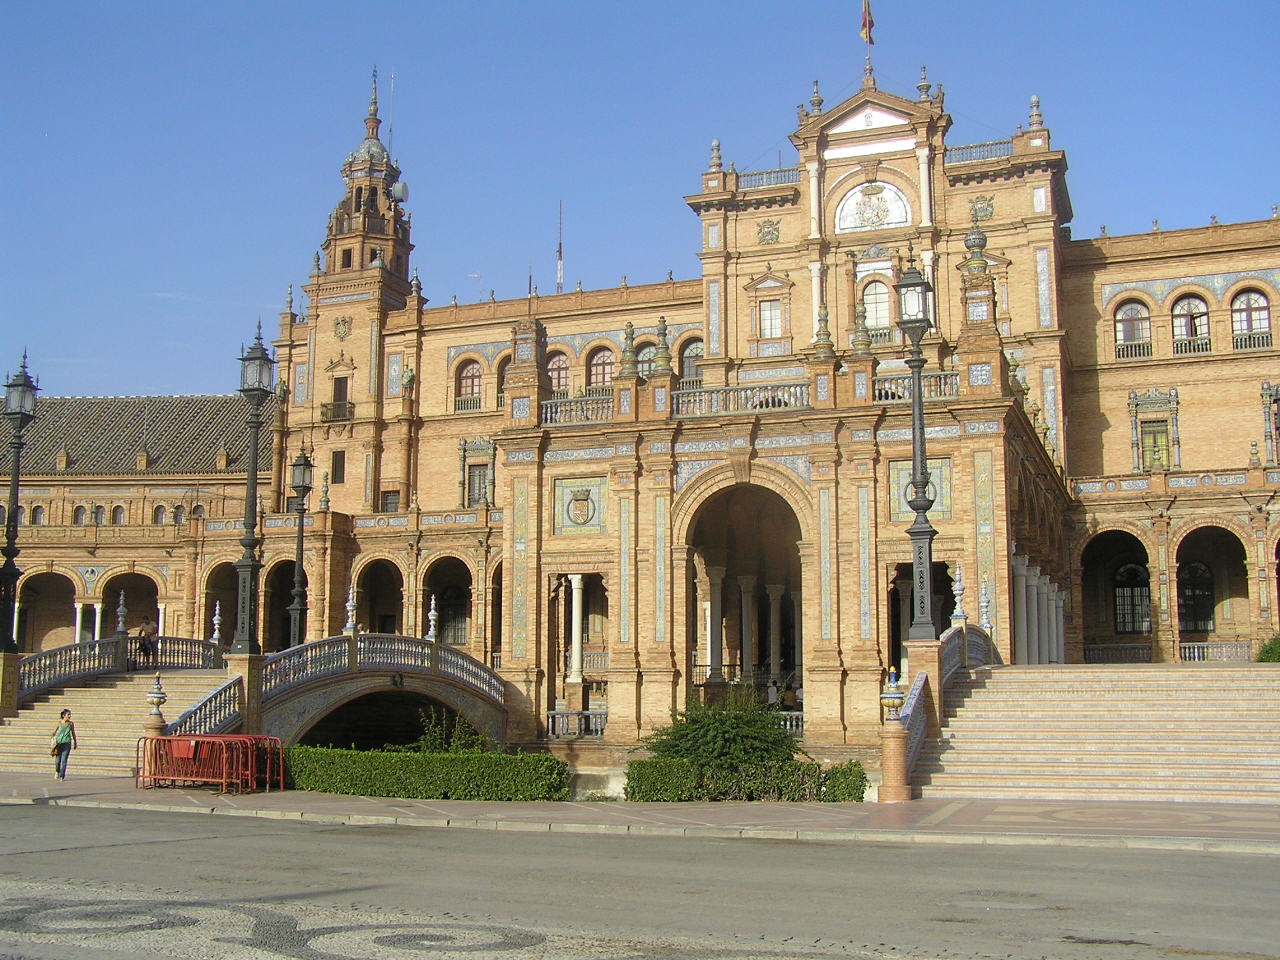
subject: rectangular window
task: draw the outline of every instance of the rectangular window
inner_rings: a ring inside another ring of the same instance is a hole
[[[341,264],[342,268],[349,269],[352,265],[352,253],[351,249],[344,249],[341,254]]]
[[[1165,419],[1157,421],[1145,421],[1140,424],[1140,432],[1143,469],[1147,471],[1170,469],[1170,450],[1169,423]]]
[[[345,482],[345,451],[341,450],[331,452],[330,477],[331,484],[340,484]]]
[[[486,504],[488,499],[488,466],[484,464],[470,464],[467,470],[467,507],[477,507]]]
[[[1149,583],[1115,587],[1115,602],[1116,632],[1121,634],[1144,633],[1151,633],[1151,609]]]
[[[349,382],[347,377],[335,377],[333,381],[333,403],[344,403],[348,401]]]
[[[759,303],[759,336],[763,339],[777,338],[782,336],[782,305],[780,300],[766,300]]]
[[[400,509],[400,493],[397,489],[396,491],[382,491],[381,496],[380,511],[384,513],[397,513]]]

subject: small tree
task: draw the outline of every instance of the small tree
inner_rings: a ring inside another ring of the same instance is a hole
[[[419,711],[423,732],[417,740],[407,744],[386,744],[382,749],[392,752],[436,753],[480,753],[489,752],[494,748],[486,736],[475,729],[473,725],[462,716],[452,718],[433,707],[425,711]]]
[[[724,702],[713,705],[694,703],[682,714],[673,714],[671,725],[657,730],[642,741],[656,758],[686,760],[703,769],[735,769],[745,765],[789,761],[795,756],[797,740],[783,728],[776,709],[760,704],[752,690],[736,690],[731,687]]]
[[[1256,658],[1256,662],[1275,663],[1280,663],[1280,632],[1262,645]]]

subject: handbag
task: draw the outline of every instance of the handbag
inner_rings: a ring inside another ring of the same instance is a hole
[[[57,757],[59,753],[59,747],[55,745],[55,746],[51,747],[51,751],[50,756],[53,757]]]

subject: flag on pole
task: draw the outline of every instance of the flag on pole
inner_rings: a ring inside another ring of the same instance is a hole
[[[875,25],[870,6],[870,0],[863,0],[860,34],[862,39],[869,45],[873,45],[872,31]]]

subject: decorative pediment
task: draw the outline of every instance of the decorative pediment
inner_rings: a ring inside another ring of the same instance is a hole
[[[759,277],[754,278],[744,285],[744,290],[751,291],[758,290],[766,292],[783,292],[794,286],[793,282],[785,276],[776,274],[770,271]]]
[[[858,108],[827,130],[828,134],[854,133],[888,127],[905,125],[911,122],[911,117],[871,104],[866,104]]]
[[[342,371],[354,371],[355,365],[353,358],[347,357],[344,351],[340,351],[338,358],[331,361],[324,368],[326,372],[331,373]]]

